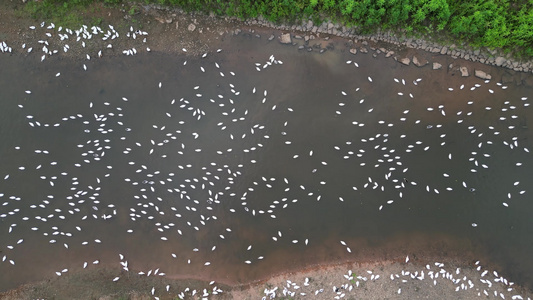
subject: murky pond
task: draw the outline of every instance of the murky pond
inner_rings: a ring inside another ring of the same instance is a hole
[[[465,253],[496,265],[510,279],[530,286],[533,282],[533,250],[530,188],[533,184],[530,129],[532,88],[521,86],[504,86],[474,78],[459,78],[444,71],[402,66],[393,60],[338,52],[308,53],[260,39],[232,37],[202,58],[158,54],[105,58],[83,63],[51,58],[40,64],[35,57],[0,56],[0,257],[0,290],[78,270],[104,265],[120,267],[120,253],[131,271],[148,273],[151,269],[176,278],[191,277],[230,283],[244,283],[314,264],[350,260],[389,259],[409,255]]]

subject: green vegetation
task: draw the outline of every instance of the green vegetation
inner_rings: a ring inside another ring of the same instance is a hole
[[[274,23],[291,22],[310,19],[316,24],[327,18],[349,26],[357,26],[362,32],[369,33],[381,28],[411,33],[439,35],[453,42],[465,42],[476,47],[500,48],[519,56],[533,57],[533,0],[135,0],[139,2],[160,4],[179,7],[188,11],[214,12],[219,15],[237,16],[243,19],[261,16]],[[123,0],[42,0],[38,2],[31,2],[27,5],[35,17],[51,19],[61,16],[67,20],[72,17],[75,21],[76,13],[71,11],[92,2],[102,2],[107,5],[121,4]]]

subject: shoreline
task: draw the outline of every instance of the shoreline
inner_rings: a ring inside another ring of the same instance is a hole
[[[210,42],[229,33],[237,35],[243,32],[243,27],[250,27],[252,35],[256,30],[265,30],[272,29],[282,32],[278,35],[270,34],[269,41],[276,39],[281,43],[296,46],[301,50],[314,51],[313,47],[308,44],[314,40],[328,40],[332,38],[340,38],[346,41],[352,54],[367,53],[376,56],[383,53],[386,57],[390,57],[405,65],[414,65],[420,67],[428,66],[434,69],[446,68],[440,64],[433,65],[422,57],[426,55],[441,55],[450,57],[455,60],[459,59],[469,63],[477,63],[492,67],[498,67],[520,73],[533,74],[533,57],[517,59],[496,49],[492,50],[484,48],[474,49],[468,45],[442,44],[426,36],[421,38],[409,37],[402,33],[395,33],[390,30],[384,31],[379,30],[373,34],[360,34],[355,26],[351,28],[329,21],[317,26],[310,20],[301,25],[275,24],[261,17],[253,19],[242,20],[236,17],[220,17],[212,14],[206,15],[199,12],[187,13],[180,9],[154,4],[143,4],[140,12],[133,16],[127,13],[128,9],[139,4],[130,2],[120,7],[107,7],[96,4],[98,8],[94,15],[101,18],[110,24],[114,21],[125,24],[137,24],[148,29],[157,29],[159,35],[175,30],[171,35],[177,35],[185,36],[188,51],[187,55],[198,55],[207,50],[206,44],[200,46],[197,42]],[[493,79],[481,69],[478,73],[472,70],[462,74],[466,77],[473,76],[483,79]],[[16,46],[20,46],[26,37],[20,28],[8,45],[14,41]],[[170,53],[181,52],[181,48],[162,48],[156,47],[152,50]],[[17,15],[16,20],[32,21],[29,17],[21,17]],[[5,33],[0,35],[0,42],[6,40]],[[3,26],[13,26],[5,21],[1,22]],[[14,11],[8,11],[5,15],[15,15]],[[19,11],[24,4],[16,4]],[[318,49],[318,51],[327,51],[327,49]],[[92,47],[87,45],[88,51]],[[113,55],[122,55],[118,52]],[[153,34],[149,39],[154,39]]]
[[[482,261],[474,261],[467,263],[447,258],[430,261],[413,261],[413,257],[407,256],[402,261],[392,260],[384,260],[377,262],[348,262],[314,266],[273,275],[267,279],[243,285],[231,286],[212,281],[211,282],[194,279],[174,279],[169,277],[153,276],[149,277],[138,275],[134,272],[126,273],[117,268],[100,268],[71,273],[60,277],[22,285],[18,288],[0,293],[1,299],[26,299],[43,298],[96,299],[167,299],[198,299],[202,296],[217,299],[268,299],[289,297],[293,299],[335,299],[355,297],[359,299],[470,299],[482,297],[501,297],[505,299],[531,299],[533,295],[532,291],[509,281],[492,269],[484,265]],[[116,283],[111,280],[116,276],[120,276],[120,280]]]

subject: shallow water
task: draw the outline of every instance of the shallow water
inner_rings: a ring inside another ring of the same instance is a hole
[[[511,86],[505,89],[493,82],[453,77],[442,70],[436,71],[402,66],[391,59],[329,51],[323,54],[299,52],[294,48],[247,37],[232,37],[222,43],[223,52],[212,51],[205,59],[158,54],[108,58],[87,62],[88,72],[83,71],[81,64],[52,58],[38,64],[36,57],[0,56],[0,154],[0,195],[0,254],[7,258],[0,266],[0,290],[6,290],[20,284],[50,277],[64,269],[80,270],[85,262],[120,267],[118,253],[123,254],[134,272],[158,269],[175,278],[191,277],[230,283],[246,283],[275,273],[319,263],[350,260],[389,259],[412,254],[471,254],[497,267],[511,280],[528,285],[533,284],[533,241],[528,237],[533,228],[529,187],[533,185],[532,159],[530,154],[532,131],[527,128],[533,115],[529,106],[532,88]],[[271,54],[284,63],[263,67]]]

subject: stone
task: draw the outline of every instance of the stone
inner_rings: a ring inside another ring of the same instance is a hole
[[[481,79],[488,80],[492,79],[491,78],[491,75],[486,73],[486,72],[479,70],[475,70],[475,76]]]
[[[437,70],[442,68],[442,65],[440,63],[434,62],[432,68],[433,70]]]
[[[188,25],[188,30],[192,32],[193,31],[196,29],[196,25],[192,23]]]
[[[415,56],[413,56],[413,64],[419,67],[422,67],[426,65],[427,63],[428,65],[428,61],[427,61],[423,59],[419,59]]]
[[[368,52],[367,48],[363,47],[361,47],[360,50],[361,53],[368,53]]]
[[[515,82],[514,81],[514,79],[512,75],[506,72],[506,73],[503,74],[501,79],[501,83],[503,84],[507,84]]]
[[[356,53],[357,55],[357,49],[355,48],[351,48],[349,51],[350,53],[355,55]]]
[[[447,47],[443,47],[440,52],[440,54],[445,55],[447,52],[448,48]]]
[[[401,57],[400,62],[405,65],[409,65],[411,61],[409,58],[405,57],[406,58],[402,58]]]
[[[468,68],[466,67],[460,67],[461,76],[464,77],[468,77],[469,75]]]
[[[270,41],[272,41],[275,37],[276,36],[272,35],[267,39]]]
[[[285,33],[287,34],[282,34],[280,37],[280,42],[283,44],[290,44],[292,43],[290,33]]]
[[[495,59],[495,64],[498,66],[502,66],[506,61],[507,60],[503,57],[500,56]]]

